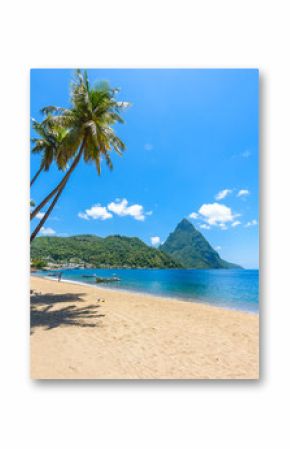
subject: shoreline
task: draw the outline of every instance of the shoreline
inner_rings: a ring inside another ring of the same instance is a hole
[[[225,309],[209,305],[176,300],[167,301],[160,297],[98,287],[68,282],[60,282],[32,276],[30,282],[32,292],[31,301],[31,378],[36,379],[259,379],[259,316],[255,314]]]
[[[208,307],[212,307],[218,309],[226,310],[248,314],[256,316],[259,316],[259,307],[257,311],[244,310],[236,308],[216,305],[210,303],[206,301],[203,302],[197,299],[193,298],[188,298],[188,300],[183,297],[160,295],[154,294],[139,290],[133,290],[122,288],[115,288],[89,284],[84,282],[65,279],[62,279],[60,283],[65,283],[75,285],[79,285],[94,289],[101,290],[111,291],[115,293],[118,292],[124,292],[130,295],[140,295],[148,297],[154,300],[166,300],[184,303],[190,303]],[[35,276],[32,274],[30,274],[30,278],[43,279],[59,283],[58,282],[57,278],[46,276]]]

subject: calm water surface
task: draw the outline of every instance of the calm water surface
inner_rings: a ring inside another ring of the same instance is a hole
[[[210,270],[140,269],[68,269],[62,270],[62,279],[67,280],[71,280],[92,285],[96,285],[95,279],[83,277],[85,275],[94,275],[102,277],[110,277],[114,275],[120,278],[119,282],[97,284],[98,286],[117,289],[133,290],[155,295],[179,298],[183,300],[212,304],[217,306],[254,312],[258,312],[259,302],[258,296],[259,286],[259,270]],[[38,272],[38,276],[47,276],[49,272]],[[56,273],[55,269],[52,273]]]

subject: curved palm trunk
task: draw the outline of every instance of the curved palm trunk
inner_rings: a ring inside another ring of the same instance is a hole
[[[60,189],[62,185],[70,176],[75,167],[75,162],[77,159],[77,164],[83,151],[84,145],[84,140],[78,154],[75,159],[72,165],[66,174],[62,179],[58,185],[53,189],[35,209],[31,212],[30,217],[30,222],[37,214],[48,202],[53,196],[57,194],[58,190]]]
[[[84,149],[84,141],[70,169],[67,174],[60,183],[54,191],[57,190],[57,193],[55,197],[50,206],[41,220],[32,233],[30,238],[30,242],[32,242],[44,224],[48,218],[55,205],[66,185],[69,179],[69,178],[73,171],[76,167],[80,160]]]
[[[68,172],[63,178],[60,182],[47,196],[31,213],[30,216],[30,222],[37,214],[47,203],[58,191],[65,180],[66,178],[70,173]]]
[[[53,201],[44,216],[39,223],[31,235],[30,239],[30,243],[32,242],[44,224],[49,216],[55,205],[62,192],[63,191],[65,186],[68,181],[68,179],[67,178],[63,185],[59,190]]]
[[[43,170],[43,166],[41,165],[39,169],[34,176],[30,182],[30,187],[31,187],[38,177],[42,171]]]

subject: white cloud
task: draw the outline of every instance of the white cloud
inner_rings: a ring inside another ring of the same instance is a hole
[[[100,205],[101,204],[97,204],[88,209],[86,209],[85,212],[79,212],[78,215],[81,218],[86,220],[93,219],[99,219],[103,221],[112,218],[112,214],[108,212],[107,208]]]
[[[220,200],[223,199],[231,193],[233,191],[230,189],[225,189],[221,191],[216,194],[215,197],[216,200]]]
[[[129,206],[127,199],[118,199],[110,203],[106,206],[103,206],[100,204],[93,205],[90,209],[87,209],[83,212],[79,212],[78,215],[79,218],[87,220],[94,219],[106,220],[113,217],[113,213],[121,217],[125,216],[129,216],[133,217],[136,221],[144,221],[146,217],[152,215],[152,211],[145,212],[143,206],[138,204],[133,204]]]
[[[160,243],[160,237],[158,236],[153,236],[155,237],[151,237],[150,240],[152,245],[155,246],[159,245]]]
[[[198,214],[196,212],[192,212],[189,216],[189,218],[193,219],[197,219],[198,218]]]
[[[234,221],[231,225],[232,227],[236,227],[242,223],[238,220]]]
[[[258,221],[254,219],[250,221],[245,224],[245,228],[246,227],[256,226],[258,223],[256,222]]]
[[[250,193],[250,191],[246,189],[242,189],[237,193],[237,197],[244,197],[249,195]]]
[[[79,212],[78,215],[78,217],[82,219],[89,220],[89,218],[87,214],[82,212]]]
[[[224,223],[221,223],[217,225],[219,226],[221,230],[227,230],[228,228]]]
[[[144,145],[144,149],[147,151],[151,151],[153,149],[153,145],[149,143],[147,143]]]
[[[223,248],[220,246],[216,246],[215,249],[217,251],[219,251]]]
[[[202,229],[206,229],[209,230],[210,228],[210,226],[206,224],[200,224],[200,228]]]
[[[209,204],[204,204],[199,208],[199,213],[207,223],[207,224],[212,225],[220,226],[221,229],[225,229],[225,223],[233,221],[236,215],[233,214],[231,208],[219,203],[213,203]]]
[[[44,217],[45,213],[43,212],[39,212],[36,214],[36,218],[40,220]]]
[[[40,230],[40,233],[44,236],[51,236],[56,234],[56,231],[51,228],[47,227],[49,228],[42,227]]]
[[[130,206],[128,206],[128,201],[127,199],[124,199],[120,200],[115,200],[115,202],[112,202],[107,206],[108,210],[114,213],[119,216],[130,216],[139,221],[144,221],[145,219],[145,214],[143,206],[138,204],[134,204]],[[151,210],[149,213],[150,214]]]

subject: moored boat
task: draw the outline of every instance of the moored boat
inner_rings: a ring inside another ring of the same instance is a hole
[[[115,276],[109,278],[101,277],[96,277],[96,283],[102,283],[113,282],[120,281],[121,279]]]

